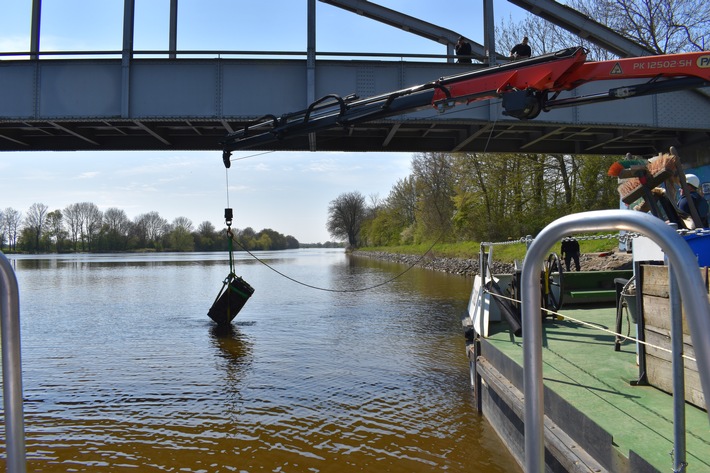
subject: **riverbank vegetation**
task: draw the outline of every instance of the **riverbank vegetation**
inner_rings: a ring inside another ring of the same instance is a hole
[[[155,211],[142,214],[131,221],[122,209],[110,208],[103,212],[93,203],[84,202],[69,205],[65,209],[50,211],[47,205],[36,202],[24,213],[12,208],[0,209],[0,250],[8,252],[39,253],[165,251],[227,251],[229,242],[225,228],[218,230],[208,221],[204,221],[195,229],[191,220],[185,217],[178,217],[170,223]],[[257,232],[248,226],[244,229],[232,229],[235,250],[279,250],[300,248],[300,243],[292,236],[283,234],[271,229],[263,229]]]
[[[480,251],[480,242],[467,241],[455,243],[435,243],[431,242],[409,245],[365,247],[358,248],[356,252],[400,254],[418,256],[426,254],[430,257],[435,258],[470,259],[477,259]],[[511,263],[516,260],[521,261],[525,258],[526,244],[521,242],[503,245],[496,245],[494,250],[495,260],[504,263]],[[580,241],[580,248],[582,254],[604,254],[618,251],[619,241],[615,239],[605,238],[601,239],[585,240]],[[550,249],[559,254],[561,249],[557,248]]]
[[[438,242],[433,251],[446,256],[478,254],[481,241],[495,242],[514,241],[538,233],[549,223],[562,216],[583,211],[618,208],[617,180],[607,176],[608,167],[619,158],[612,156],[467,153],[418,153],[412,159],[411,174],[395,183],[387,197],[371,196],[367,199],[356,191],[344,194],[332,201],[329,210],[329,230],[334,236],[348,235],[351,247],[382,248],[392,251],[424,252],[434,242]],[[498,256],[524,254],[524,245],[504,245],[497,252]],[[583,242],[583,251],[603,251],[614,243]],[[359,215],[355,221],[337,220],[337,215]],[[330,224],[339,221],[342,228]]]

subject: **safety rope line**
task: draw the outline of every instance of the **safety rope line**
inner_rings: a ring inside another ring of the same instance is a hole
[[[362,288],[350,289],[335,289],[316,286],[300,281],[287,275],[276,269],[250,251],[242,245],[240,243],[233,235],[231,239],[244,251],[257,261],[269,269],[283,277],[295,283],[312,289],[329,292],[340,293],[356,293],[371,290],[388,284],[396,280],[405,274],[417,265],[433,248],[440,240],[443,236],[443,232],[422,255],[408,267],[403,271],[395,276],[381,283],[375,285]]]
[[[640,340],[636,338],[614,332],[613,330],[607,329],[597,324],[592,323],[580,320],[558,312],[542,307],[540,309],[555,317],[559,317],[563,320],[569,320],[578,324],[610,334],[630,341],[634,341],[640,344],[663,351],[668,353],[672,353],[672,350],[664,347],[654,345],[645,341]],[[484,288],[484,292],[494,297],[511,301],[517,303],[522,303],[522,301],[506,296],[493,293]],[[683,358],[695,362],[698,360],[685,354],[682,354]]]
[[[617,233],[593,235],[584,235],[567,236],[562,240],[575,239],[579,241],[608,240],[616,239],[622,243],[626,243],[630,240],[645,235],[634,232],[625,231]],[[496,242],[480,242],[481,246],[499,246],[519,244],[525,244],[532,243],[535,239],[529,235],[520,238],[506,241]],[[676,229],[677,234],[684,236],[690,235],[705,236],[710,234],[710,229],[696,229],[692,230],[684,229]]]

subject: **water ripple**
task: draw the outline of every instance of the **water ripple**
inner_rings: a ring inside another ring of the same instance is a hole
[[[328,472],[373,471],[498,473],[517,470],[493,432],[474,411],[458,315],[468,300],[469,284],[466,280],[415,269],[395,283],[366,293],[340,294],[306,291],[256,264],[240,264],[240,273],[257,290],[231,327],[219,330],[205,315],[227,266],[223,255],[172,255],[107,257],[84,255],[18,259],[16,266],[22,299],[23,364],[28,472],[120,472],[124,471],[189,472]],[[339,251],[266,253],[277,269],[322,287],[370,286],[392,277],[402,268],[376,264],[355,265]]]

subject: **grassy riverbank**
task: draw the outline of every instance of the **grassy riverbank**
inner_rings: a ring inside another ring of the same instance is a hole
[[[414,245],[379,247],[362,247],[358,251],[393,253],[413,255],[421,255],[430,250],[431,256],[439,258],[455,258],[466,259],[477,258],[480,250],[480,242],[467,241],[456,243],[439,243],[433,246],[431,242]],[[497,245],[494,250],[495,259],[502,262],[512,262],[516,260],[523,261],[526,249],[525,243],[513,243],[506,245]],[[582,253],[592,253],[617,252],[619,243],[617,239],[604,238],[597,240],[580,240],[580,248]],[[560,253],[559,244],[550,250]]]

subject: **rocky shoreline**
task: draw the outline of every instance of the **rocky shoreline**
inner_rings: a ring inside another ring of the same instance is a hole
[[[478,258],[473,259],[436,257],[428,254],[424,256],[381,252],[362,251],[358,250],[352,253],[354,255],[408,265],[415,265],[422,268],[470,277],[478,274],[479,265]],[[632,259],[630,254],[613,252],[597,254],[598,253],[582,254],[580,258],[581,271],[629,269],[632,267]],[[492,269],[493,274],[511,274],[514,270],[514,265],[510,263],[494,262]]]

